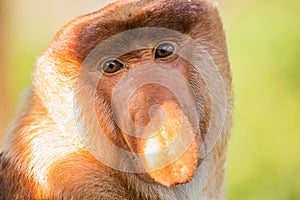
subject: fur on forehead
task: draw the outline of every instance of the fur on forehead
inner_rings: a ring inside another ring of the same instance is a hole
[[[106,39],[116,34],[132,29],[144,27],[160,27],[169,29],[184,33],[188,33],[195,25],[197,23],[209,24],[213,19],[210,17],[215,8],[211,2],[211,0],[159,0],[155,1],[151,0],[123,0],[112,4],[94,13],[83,16],[76,19],[71,22],[69,27],[64,32],[57,35],[56,39],[60,44],[60,46],[56,46],[54,41],[51,48],[59,52],[60,55],[69,55],[81,63],[94,47]],[[62,39],[65,44],[61,46]],[[76,22],[74,26],[74,21]]]

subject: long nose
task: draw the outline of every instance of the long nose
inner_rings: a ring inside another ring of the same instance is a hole
[[[158,84],[148,84],[138,89],[131,98],[129,104],[129,111],[133,121],[137,127],[144,127],[141,129],[133,129],[134,135],[129,136],[125,134],[125,138],[131,150],[141,155],[142,164],[151,178],[160,183],[167,186],[173,185],[177,183],[184,183],[191,179],[194,173],[195,168],[197,164],[198,144],[196,138],[196,131],[183,111],[176,95],[174,94],[167,88]]]
[[[183,73],[166,66],[149,65],[132,69],[120,80],[113,94],[112,103],[114,118],[118,125],[130,151],[134,153],[134,165],[138,165],[138,169],[142,169],[151,179],[165,186],[169,186],[190,181],[194,174],[198,161],[199,146],[202,141],[197,138],[199,120],[199,116],[197,112],[197,101],[187,78]]]

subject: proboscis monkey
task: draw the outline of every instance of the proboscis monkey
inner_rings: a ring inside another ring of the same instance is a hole
[[[10,126],[0,160],[0,199],[108,199],[115,200],[120,199],[179,200],[194,199],[198,200],[221,199],[222,195],[227,141],[230,133],[232,99],[231,76],[224,34],[216,3],[212,0],[120,0],[96,12],[76,18],[60,30],[44,53],[39,57],[33,77],[33,85],[25,91],[24,99],[18,114]]]

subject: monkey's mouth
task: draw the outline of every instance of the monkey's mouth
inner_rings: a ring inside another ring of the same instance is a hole
[[[162,123],[155,119],[157,115],[152,118],[152,123],[158,122],[160,125],[154,131],[152,125],[148,130],[147,127],[141,135],[149,135],[149,137],[139,139],[125,136],[125,139],[131,150],[139,153],[140,157],[139,161],[145,172],[141,177],[145,180],[154,181],[168,187],[178,184],[188,183],[193,177],[197,167],[198,163],[199,144],[199,139],[187,117],[179,111],[173,108],[174,105],[169,103],[164,106],[166,113],[165,121]]]

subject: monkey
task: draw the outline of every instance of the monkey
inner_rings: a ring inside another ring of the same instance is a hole
[[[148,199],[175,200],[192,199],[202,200],[223,198],[226,154],[231,125],[233,98],[232,80],[224,30],[219,14],[217,3],[212,0],[119,0],[93,13],[77,17],[62,28],[50,43],[48,47],[38,59],[33,76],[33,84],[25,91],[18,113],[9,128],[0,158],[0,199],[94,199],[115,200]]]

